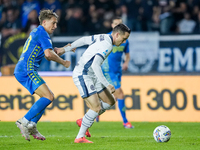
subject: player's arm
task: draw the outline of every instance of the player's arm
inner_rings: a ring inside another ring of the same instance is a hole
[[[71,46],[65,47],[64,46],[65,52],[70,51],[74,48],[80,47],[86,45],[90,45],[93,41],[93,36],[85,36],[81,38],[80,38],[72,43]]]
[[[69,43],[63,47],[60,48],[56,47],[54,49],[55,53],[59,56],[63,55],[65,52],[64,48],[72,45]],[[71,51],[75,52],[76,48],[73,48]]]
[[[130,41],[126,40],[126,44],[124,52],[125,52],[125,61],[122,66],[122,70],[127,70],[128,69],[128,65],[130,60],[129,47],[129,42]]]
[[[38,42],[40,43],[43,50],[44,50],[45,58],[50,61],[54,61],[58,63],[63,65],[64,67],[68,68],[70,66],[71,62],[66,60],[64,60],[60,57],[53,51],[52,44],[51,40],[48,34],[46,33],[48,32],[41,32],[40,34],[39,32],[37,39],[38,37]],[[38,36],[41,35],[43,36]]]
[[[44,51],[45,57],[46,59],[50,61],[54,61],[60,64],[61,64],[67,68],[70,66],[71,62],[66,60],[64,60],[60,57],[51,49],[47,49]]]
[[[115,90],[114,86],[109,83],[104,76],[101,68],[101,65],[104,59],[101,55],[95,55],[94,61],[93,62],[91,66],[95,74],[100,81],[110,92],[110,93],[114,93],[115,91]]]
[[[125,62],[123,63],[122,70],[127,70],[128,69],[128,65],[130,60],[130,54],[129,53],[125,53]]]
[[[93,41],[93,36],[87,36],[80,38],[75,41],[71,44],[67,44],[66,46],[59,48],[54,48],[54,52],[55,51],[57,55],[61,56],[62,55],[66,52],[71,51],[75,51],[76,48],[79,47],[86,45],[90,45]]]

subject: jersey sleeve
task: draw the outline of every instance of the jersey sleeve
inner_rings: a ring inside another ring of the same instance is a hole
[[[110,84],[106,79],[104,75],[103,74],[101,67],[101,65],[104,59],[100,56],[99,55],[95,55],[94,61],[93,62],[91,66],[95,74],[101,83],[106,87]]]
[[[130,41],[126,40],[126,44],[124,52],[127,53],[129,53],[129,42]]]
[[[50,38],[47,33],[42,32],[41,31],[42,35],[39,35],[38,40],[39,44],[40,43],[43,50],[44,51],[47,49],[53,49],[52,44],[52,42]]]
[[[65,50],[65,52],[70,51],[74,48],[80,47],[86,45],[90,45],[94,40],[94,36],[85,36],[83,37],[78,39],[71,44],[71,46],[68,46],[64,48]]]

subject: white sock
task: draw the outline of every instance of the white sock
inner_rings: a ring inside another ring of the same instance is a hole
[[[103,109],[107,109],[106,110],[110,108],[112,106],[110,105],[109,104],[104,102],[101,100],[100,101],[103,108]]]
[[[94,120],[98,115],[99,114],[94,111],[90,109],[88,111],[84,116],[82,120],[82,123],[78,134],[76,138],[79,139],[77,138],[85,137],[85,134],[88,128],[91,127],[94,121]]]
[[[35,122],[31,121],[28,123],[31,124],[35,126],[37,125]]]
[[[27,125],[29,122],[24,116],[22,119],[22,124]]]
[[[30,121],[28,125],[28,129],[29,127],[30,129],[37,126],[37,124],[35,122],[31,121]]]
[[[100,100],[102,108],[99,113],[99,115],[103,114],[105,111],[111,107],[111,105],[109,105],[109,104],[104,102],[101,100]]]

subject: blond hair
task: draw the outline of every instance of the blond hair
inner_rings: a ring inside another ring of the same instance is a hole
[[[39,14],[40,14],[38,18],[39,18],[40,25],[41,24],[43,24],[41,23],[45,20],[49,20],[53,17],[58,18],[58,15],[54,12],[52,11],[54,10],[45,9],[47,10],[41,10]]]

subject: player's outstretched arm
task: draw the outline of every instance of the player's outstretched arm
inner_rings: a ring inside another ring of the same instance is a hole
[[[70,43],[66,45],[63,47],[59,48],[55,47],[54,50],[56,54],[60,56],[64,54],[66,52],[71,51],[75,52],[76,48],[79,47],[80,47],[84,45],[88,45],[92,43],[93,42],[92,37],[93,36],[84,36],[86,37],[79,38],[79,39],[75,41],[71,44]]]
[[[93,40],[92,36],[85,36],[83,37],[78,39],[71,44],[71,46],[64,47],[65,51],[65,52],[70,51],[75,48],[80,47],[86,45],[90,45],[93,41]]]
[[[72,45],[69,43],[63,47],[60,48],[56,47],[54,49],[55,53],[59,56],[60,56],[62,55],[66,52],[64,48],[66,47],[70,47]],[[75,52],[76,48],[74,48],[72,49],[69,50]]]
[[[45,57],[46,59],[50,61],[54,61],[61,64],[67,68],[70,66],[71,62],[66,60],[64,60],[60,57],[51,49],[47,49],[44,51]]]

